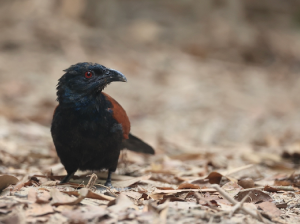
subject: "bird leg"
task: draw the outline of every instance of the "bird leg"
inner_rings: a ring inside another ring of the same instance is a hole
[[[71,172],[67,171],[67,175],[61,180],[60,184],[62,184],[68,182],[74,175],[76,171]]]
[[[108,170],[108,175],[106,181],[105,186],[110,187],[112,187],[111,178],[112,171]]]

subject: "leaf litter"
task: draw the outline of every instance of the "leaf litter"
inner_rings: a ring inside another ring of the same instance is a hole
[[[77,222],[90,223],[88,222],[111,223],[125,221],[129,223],[171,223],[177,220],[186,220],[197,219],[208,223],[210,219],[237,222],[248,213],[252,218],[254,223],[280,222],[280,218],[289,217],[298,210],[299,196],[299,174],[295,173],[288,174],[275,171],[261,164],[249,164],[235,167],[231,166],[226,168],[218,166],[209,165],[211,157],[204,153],[195,156],[195,154],[179,156],[161,157],[160,154],[152,157],[147,161],[143,155],[134,155],[140,157],[139,161],[143,160],[145,162],[137,164],[123,160],[116,173],[112,175],[113,189],[103,187],[107,172],[78,172],[70,182],[62,185],[58,183],[64,175],[64,169],[57,161],[56,155],[46,157],[53,160],[53,165],[46,167],[37,162],[33,162],[35,169],[32,168],[32,161],[25,161],[26,153],[18,158],[24,162],[24,169],[16,165],[6,169],[0,177],[1,194],[0,199],[0,220],[15,220],[17,216],[24,217],[27,222],[51,222],[54,218],[59,223]],[[46,132],[42,127],[38,139],[51,142],[50,136],[40,134]],[[134,176],[122,174],[124,169],[130,173],[134,169]],[[208,161],[195,165],[195,158]],[[240,159],[243,160],[243,152],[240,152]],[[235,164],[236,160],[230,160],[231,164]],[[136,165],[140,168],[136,173]],[[11,152],[7,151],[6,156]],[[50,146],[46,149],[51,150]],[[268,185],[263,183],[272,183]]]

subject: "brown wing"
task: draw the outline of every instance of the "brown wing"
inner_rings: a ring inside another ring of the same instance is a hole
[[[57,105],[54,110],[53,115],[53,117],[55,113],[58,106],[59,105]]]
[[[119,103],[106,93],[102,92],[102,93],[106,98],[107,100],[111,102],[112,106],[113,107],[109,109],[112,109],[113,113],[113,117],[116,121],[122,125],[123,131],[123,137],[124,139],[128,139],[129,138],[130,126],[130,122],[128,117],[125,111]]]

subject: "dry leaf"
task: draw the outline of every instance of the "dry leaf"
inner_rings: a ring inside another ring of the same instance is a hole
[[[184,199],[177,197],[173,195],[164,195],[162,200],[159,201],[158,204],[162,204],[166,202],[167,200],[171,202],[179,201],[181,202],[185,201]]]
[[[91,191],[92,190],[88,190],[88,194],[87,192],[86,197],[88,198],[102,200],[112,201],[116,199],[115,198],[107,195],[101,194],[96,193]],[[80,196],[80,192],[76,191],[64,191],[62,192],[69,195],[73,195],[78,197]]]
[[[169,200],[166,200],[164,204],[161,204],[157,206],[155,202],[154,201],[150,201],[148,204],[148,211],[154,214],[155,214],[153,218],[151,223],[156,224],[165,224],[166,222],[167,214],[169,206]]]
[[[278,192],[279,190],[273,187],[266,185],[263,190],[265,191],[272,192]]]
[[[12,175],[3,174],[5,175],[0,175],[0,191],[1,191],[10,185],[15,184],[17,184],[19,182],[18,178]]]
[[[274,184],[274,185],[281,186],[288,186],[292,185],[298,187],[300,187],[300,174],[293,174],[288,177],[281,178],[279,179],[275,179]]]
[[[97,206],[90,206],[89,204],[89,206],[82,208],[83,207],[74,210],[70,209],[65,209],[61,211],[62,215],[66,216],[68,219],[74,221],[71,223],[86,223],[87,220],[93,220],[91,219],[98,218],[103,217],[103,216],[108,214],[108,211],[101,207]]]
[[[279,203],[281,204],[276,204],[276,207],[280,209],[281,208],[286,209],[288,205],[287,203]]]
[[[199,189],[185,189],[169,190],[161,190],[157,189],[152,193],[155,194],[174,194],[182,192],[192,191],[199,192],[215,192],[217,191],[213,188],[203,188]]]
[[[151,178],[151,175],[146,175],[144,176],[139,177],[128,179],[130,180],[118,181],[112,181],[112,185],[116,188],[123,188],[128,187],[132,185],[141,181],[148,180]]]
[[[237,184],[238,183],[229,182],[222,186],[222,188],[232,197],[239,193],[240,191],[241,189],[242,191],[242,187]]]
[[[165,194],[161,193],[153,193],[149,195],[150,198],[156,200],[158,200],[163,199],[163,198]]]
[[[52,189],[51,190],[51,194],[52,198],[51,205],[55,206],[64,205],[75,205],[81,202],[87,195],[89,191],[88,189],[84,188],[83,188],[79,190],[79,194],[78,198],[75,199],[71,197],[66,194],[65,194],[54,188]]]
[[[174,188],[170,187],[157,187],[157,189],[164,190],[174,190]]]
[[[242,179],[238,181],[238,185],[239,185],[245,189],[249,188],[253,188],[254,186],[254,182],[252,178],[245,178],[243,179]]]
[[[259,190],[251,190],[247,191],[239,192],[234,198],[238,201],[240,201],[250,192],[248,199],[247,198],[245,202],[250,202],[254,203],[259,202],[272,201],[272,198],[267,194]]]
[[[217,172],[212,172],[204,179],[208,179],[210,184],[220,184],[221,178],[222,180],[223,175]]]
[[[29,207],[26,211],[26,215],[29,216],[40,216],[45,215],[51,213],[55,212],[54,211],[51,205],[49,204],[39,204],[35,203],[33,204],[29,204],[28,207]]]
[[[124,194],[125,194],[129,197],[133,199],[138,200],[142,197],[142,194],[138,192],[132,191],[127,191],[129,192],[124,192]]]
[[[188,183],[183,183],[179,185],[178,188],[179,189],[200,189],[200,186],[194,184]]]
[[[32,183],[30,182],[32,181],[28,180],[28,175],[25,175],[21,181],[20,181],[14,186],[13,191],[18,191],[23,187],[24,187],[27,182],[27,186],[29,182]]]
[[[116,204],[109,207],[108,206],[108,210],[112,212],[117,213],[128,208],[130,208],[135,207],[132,201],[123,193],[121,193],[116,199]]]
[[[278,209],[274,203],[267,201],[265,202],[263,202],[258,205],[259,207],[271,217],[277,217],[281,215],[281,211]]]
[[[37,200],[36,203],[46,203],[50,201],[51,196],[49,192],[47,191],[42,190],[40,191],[39,192],[37,196]]]
[[[37,189],[33,187],[31,187],[28,191],[28,196],[27,197],[29,201],[36,202],[37,200]]]

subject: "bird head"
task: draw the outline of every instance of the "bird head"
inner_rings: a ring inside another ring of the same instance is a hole
[[[105,67],[105,66],[95,63],[89,63],[85,62],[83,63],[78,63],[69,67],[68,69],[64,70],[65,74],[60,78],[57,87],[57,98],[60,103],[72,101],[81,101],[82,98],[91,97],[96,95],[100,92],[109,84],[116,81],[127,82],[126,78],[123,74],[118,71],[111,69]]]

